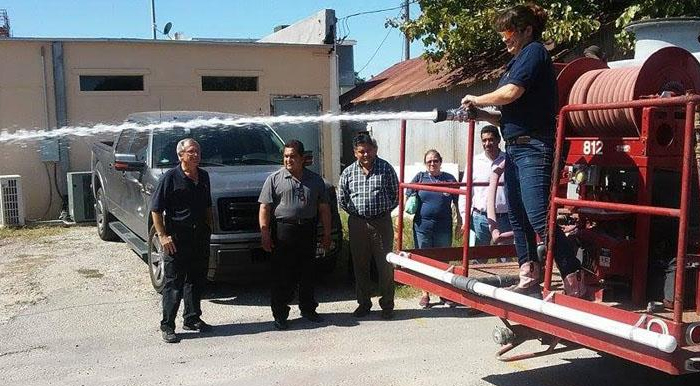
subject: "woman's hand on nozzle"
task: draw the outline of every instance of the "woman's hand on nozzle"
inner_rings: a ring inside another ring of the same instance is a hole
[[[463,97],[461,101],[461,105],[466,109],[467,109],[471,107],[478,107],[480,106],[477,102],[478,97],[473,95],[468,94]]]

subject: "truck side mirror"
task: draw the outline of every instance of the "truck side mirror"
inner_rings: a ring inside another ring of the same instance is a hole
[[[313,161],[314,159],[312,151],[307,150],[307,151],[304,152],[303,157],[304,163],[303,163],[305,167],[313,165]]]
[[[131,171],[137,171],[141,172],[146,166],[146,162],[137,160],[136,155],[134,154],[115,154],[115,159],[113,165],[115,170],[124,172]]]

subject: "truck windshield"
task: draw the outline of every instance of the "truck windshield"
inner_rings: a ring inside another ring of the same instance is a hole
[[[201,166],[265,165],[282,164],[282,156],[283,144],[277,135],[269,127],[262,125],[248,125],[246,126],[224,126],[190,129],[176,127],[154,132],[153,141],[153,164],[157,167],[164,167],[173,166],[179,163],[176,148],[178,141],[190,137],[195,139],[201,146]]]

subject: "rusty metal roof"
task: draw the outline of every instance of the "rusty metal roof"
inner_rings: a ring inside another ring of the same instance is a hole
[[[376,76],[345,93],[340,98],[341,106],[373,102],[385,99],[440,90],[447,91],[456,86],[469,86],[477,82],[494,80],[501,76],[506,64],[511,57],[504,51],[486,52],[474,56],[466,66],[449,71],[445,61],[430,64],[427,60],[420,57],[397,63],[382,72]],[[548,48],[553,58],[561,60],[561,56],[573,53],[567,46],[553,46]],[[565,64],[559,63],[554,63],[557,74]],[[431,66],[438,71],[429,72],[427,66]]]
[[[341,105],[356,104],[380,100],[395,97],[425,92],[440,89],[448,90],[453,87],[460,85],[468,85],[477,80],[489,80],[501,74],[501,63],[499,63],[495,69],[493,64],[484,66],[477,76],[472,69],[468,75],[463,67],[451,71],[445,70],[439,70],[433,74],[428,71],[428,62],[422,58],[409,59],[395,64],[371,79],[342,95],[341,100]],[[440,62],[433,66],[444,69],[447,67]]]

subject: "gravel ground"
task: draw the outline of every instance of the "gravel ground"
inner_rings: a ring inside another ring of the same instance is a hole
[[[0,239],[0,385],[411,385],[593,385],[597,382],[616,385],[665,384],[700,384],[698,377],[670,377],[638,365],[582,349],[514,363],[499,362],[493,357],[497,347],[491,340],[490,333],[499,320],[485,315],[474,315],[464,308],[435,307],[429,310],[418,310],[417,299],[397,299],[396,319],[383,322],[375,312],[366,319],[355,319],[349,314],[354,308],[353,291],[341,272],[327,278],[318,288],[319,311],[327,321],[318,325],[300,319],[297,308],[292,310],[290,331],[273,330],[265,285],[255,283],[244,286],[225,285],[212,289],[202,305],[205,320],[216,327],[214,331],[205,335],[183,332],[178,321],[178,332],[184,339],[178,344],[164,344],[159,335],[160,297],[151,289],[146,266],[125,244],[99,241],[93,227],[73,227],[52,236],[23,239]],[[533,343],[529,349],[541,348]]]

